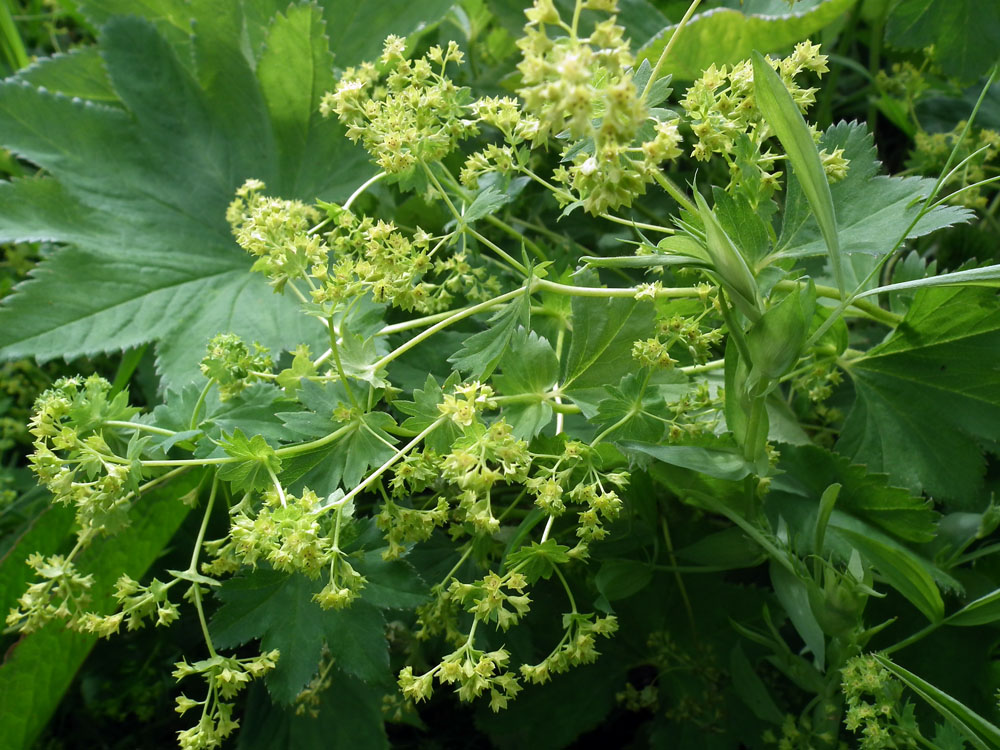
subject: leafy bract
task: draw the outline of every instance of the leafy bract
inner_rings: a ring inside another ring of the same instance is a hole
[[[364,413],[349,409],[350,402],[341,383],[327,383],[320,385],[304,379],[298,397],[309,410],[297,412],[283,412],[278,415],[290,432],[306,438],[323,438],[337,431],[343,431],[339,437],[323,449],[293,458],[285,463],[286,472],[282,478],[287,482],[300,481],[314,490],[325,494],[332,492],[341,484],[348,489],[357,485],[370,468],[382,464],[394,454],[393,444],[396,440],[384,430],[394,427],[396,422],[389,413],[378,411]],[[348,414],[347,419],[338,418],[342,410]]]
[[[442,413],[438,408],[438,404],[442,403],[444,394],[449,393],[462,381],[457,373],[453,373],[440,386],[432,375],[428,374],[423,389],[416,388],[412,391],[413,401],[397,401],[394,405],[399,411],[410,416],[402,423],[402,427],[418,434],[439,419]],[[445,420],[425,438],[425,445],[432,450],[441,453],[448,452],[453,442],[461,433],[459,426],[451,420]]]
[[[536,400],[525,400],[503,405],[503,417],[512,427],[516,437],[530,439],[540,432],[550,421],[553,413],[550,403],[544,398],[544,394],[554,385],[559,373],[559,362],[548,340],[533,332],[520,328],[511,339],[510,345],[499,363],[501,374],[493,379],[500,393],[524,397],[538,396]]]
[[[987,72],[991,65],[1000,61],[1000,4],[975,0],[901,0],[893,8],[886,25],[886,38],[891,45],[908,49],[920,49],[933,45],[935,59],[946,74],[967,80],[971,80]]]
[[[528,295],[524,294],[503,307],[490,318],[488,328],[467,338],[461,348],[447,359],[457,370],[469,373],[471,378],[481,379],[489,376],[497,366],[502,355],[507,349],[513,335],[518,326],[527,324],[530,308]]]
[[[747,58],[754,49],[765,53],[785,48],[813,34],[838,18],[852,6],[855,0],[805,0],[796,4],[794,11],[790,11],[787,4],[780,3],[780,10],[761,2],[746,2],[740,10],[729,8],[715,8],[695,15],[688,24],[672,51],[666,70],[677,79],[692,80],[698,78],[704,69],[712,65],[732,64]],[[639,62],[645,59],[655,62],[678,28],[674,25],[666,28],[643,46],[636,57]]]
[[[237,428],[232,435],[223,437],[222,445],[226,453],[237,461],[222,465],[217,473],[220,479],[231,482],[235,490],[248,492],[267,489],[272,483],[271,477],[281,470],[281,462],[274,450],[260,434],[249,438]]]
[[[885,342],[874,348],[848,368],[857,392],[857,401],[848,416],[837,449],[873,471],[887,473],[894,483],[952,501],[952,506],[975,509],[985,466],[979,443],[1000,439],[1000,318],[995,293],[987,288],[921,288],[903,322]]]
[[[911,228],[911,223],[917,218],[922,200],[933,189],[934,181],[926,178],[881,176],[872,138],[864,126],[857,123],[839,123],[825,132],[818,145],[829,152],[843,147],[845,157],[850,160],[847,177],[830,187],[836,213],[840,250],[845,256],[843,267],[847,286],[853,288],[863,280],[877,260],[893,249],[902,235],[912,239],[969,219],[971,215],[966,209],[952,206],[940,206],[927,213]],[[827,247],[815,220],[810,214],[808,203],[796,177],[790,174],[783,223],[776,253],[781,257],[821,256],[827,253]]]
[[[624,375],[635,370],[635,361],[631,356],[633,341],[650,335],[653,326],[654,312],[652,303],[623,298],[581,297],[572,299],[572,313],[573,329],[569,349],[563,360],[561,387],[568,391],[590,388],[601,388],[606,384],[619,382]],[[597,277],[587,274],[582,276],[585,282]]]
[[[322,333],[320,327],[295,312],[295,304],[271,293],[264,281],[247,273],[251,261],[233,242],[223,215],[236,188],[248,177],[263,178],[272,192],[292,199],[343,198],[372,172],[361,153],[347,142],[338,123],[317,116],[318,99],[333,83],[333,60],[316,7],[294,6],[284,15],[273,16],[283,3],[260,3],[244,13],[243,4],[194,3],[129,5],[129,13],[149,11],[155,22],[134,17],[112,17],[103,28],[99,52],[120,107],[76,99],[33,86],[43,66],[3,85],[0,100],[0,143],[46,170],[47,176],[0,185],[0,236],[4,241],[49,240],[69,244],[44,263],[0,311],[0,357],[71,357],[158,341],[158,365],[168,384],[177,386],[193,377],[207,338],[229,330],[278,350],[289,341],[310,341]],[[67,80],[58,89],[115,104],[98,82],[85,85]],[[78,78],[96,74],[93,57],[79,52],[60,63]],[[260,42],[249,57],[239,47],[243,28],[254,28]],[[116,4],[93,3],[92,14],[101,21]],[[45,68],[47,81],[55,78],[55,68]]]
[[[316,672],[324,641],[341,669],[366,681],[377,682],[388,677],[388,651],[383,632],[385,621],[374,606],[363,601],[356,601],[348,609],[324,611],[311,598],[323,585],[321,581],[311,581],[300,574],[288,575],[261,569],[250,575],[229,580],[216,593],[223,603],[211,621],[210,631],[217,646],[228,648],[259,638],[263,650],[278,649],[281,654],[276,668],[268,674],[265,681],[272,696],[280,702],[290,703]]]
[[[634,373],[624,377],[618,386],[605,386],[607,397],[598,403],[598,409],[595,419],[601,434],[612,440],[635,440],[656,443],[664,433],[666,423],[672,415],[666,405],[663,394],[656,387],[648,387],[648,376],[643,373]]]

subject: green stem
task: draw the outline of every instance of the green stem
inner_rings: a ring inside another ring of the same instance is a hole
[[[638,287],[616,288],[594,287],[585,287],[562,284],[545,279],[536,279],[533,284],[532,291],[539,290],[546,291],[556,294],[568,296],[608,298],[633,298],[641,291]],[[654,295],[658,298],[692,298],[702,296],[702,292],[692,287],[681,287],[669,288],[665,287],[656,290]]]
[[[693,0],[662,51],[640,96],[640,103],[644,104],[653,85],[659,76],[660,71],[665,61],[669,55],[678,38],[700,4],[701,0]]]
[[[542,248],[519,231],[502,220],[493,215],[488,215],[482,218],[492,225],[511,236],[521,240],[528,249],[542,262],[549,260],[548,256]]]
[[[216,497],[219,481],[217,475],[214,475],[207,505],[192,553],[192,557],[188,568],[188,572],[197,573],[197,566],[200,555],[201,546],[202,546]]]
[[[445,328],[470,316],[486,311],[515,298],[530,291],[522,287],[470,307],[455,312],[431,327],[414,337],[383,357],[374,364],[373,369],[376,372],[403,354]],[[534,283],[539,284],[537,278]]]
[[[172,436],[178,433],[175,431],[146,424],[127,421],[109,420],[103,423],[106,426],[127,429],[133,429],[148,432],[159,435],[166,436]]]
[[[383,171],[375,175],[357,188],[342,206],[343,210],[349,210],[354,201],[370,187],[377,182],[387,176],[387,172]]]
[[[209,379],[202,390],[196,403],[193,409],[189,427],[190,430],[196,430],[198,425],[200,412],[204,404],[210,389],[214,381]]]
[[[693,636],[697,639],[698,633],[692,606],[681,573],[678,569],[678,565],[666,515],[661,513],[660,517],[661,523],[661,527],[671,565],[674,569],[674,575],[678,587]]]
[[[528,270],[524,265],[512,257],[504,250],[477,231],[466,225],[466,231],[491,250],[500,257],[512,267],[520,273],[527,274]]]
[[[688,375],[712,371],[724,368],[725,364],[725,359],[718,359],[703,364],[681,367],[676,369]]]
[[[365,490],[383,474],[421,442],[448,418],[443,415],[433,422],[410,441],[407,445],[400,449],[390,458],[358,485],[344,496],[331,505],[319,508],[316,512],[320,513],[337,506],[345,504]]]
[[[568,583],[565,578],[558,565],[553,565],[553,570],[562,584],[566,592],[569,602],[571,606],[572,614],[577,614],[578,612],[576,603]]]
[[[658,183],[678,204],[691,213],[697,215],[698,211],[697,207],[683,192],[676,184],[660,171],[658,170],[654,172],[654,177]]]
[[[932,622],[920,630],[908,637],[882,650],[881,653],[888,656],[913,644],[934,632],[946,623],[947,618],[936,622]]]
[[[328,320],[328,325],[330,348],[338,375],[350,402],[356,408],[360,408],[354,393],[353,389],[347,378],[339,353],[339,348],[337,342],[337,333],[332,315]]]
[[[891,327],[896,327],[902,322],[903,316],[884,309],[873,303],[866,300],[853,300],[849,306],[863,313],[870,318]],[[823,285],[815,285],[817,296],[829,299],[841,300],[842,296],[836,288]],[[803,282],[783,280],[775,283],[775,289],[782,291],[793,291],[804,286]]]

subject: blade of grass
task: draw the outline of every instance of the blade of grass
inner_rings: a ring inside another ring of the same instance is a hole
[[[30,63],[21,36],[17,29],[10,11],[9,0],[3,0],[0,4],[0,37],[7,62],[13,72],[25,67]]]
[[[754,51],[752,55],[754,75],[754,89],[757,103],[766,121],[781,143],[817,220],[829,253],[830,262],[838,289],[843,296],[846,291],[842,255],[840,248],[834,205],[828,181],[813,137],[798,107],[779,76],[760,52]]]
[[[873,656],[878,662],[923,699],[967,738],[971,744],[979,750],[995,750],[1000,747],[1000,729],[956,699],[909,671],[901,667],[882,655],[877,654]]]

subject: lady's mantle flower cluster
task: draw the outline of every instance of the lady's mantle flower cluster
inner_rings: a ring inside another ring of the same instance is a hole
[[[126,441],[113,429],[107,427],[105,422],[131,419],[139,410],[128,405],[128,395],[125,391],[111,396],[111,383],[96,375],[83,380],[76,378],[63,378],[38,397],[29,427],[34,440],[34,451],[30,457],[31,467],[41,483],[52,493],[55,501],[75,508],[80,538],[86,541],[100,533],[114,533],[127,525],[133,490],[137,488],[140,470],[134,459],[142,446],[141,441]]]
[[[518,42],[524,58],[518,67],[522,75],[522,85],[518,90],[526,117],[516,136],[523,136],[535,146],[546,146],[551,136],[568,137],[569,145],[563,150],[563,161],[570,165],[558,169],[553,177],[571,191],[573,200],[579,200],[587,211],[597,214],[632,203],[654,179],[663,162],[680,156],[681,137],[674,116],[665,110],[651,110],[645,94],[637,89],[632,68],[635,64],[622,28],[613,16],[596,23],[589,37],[580,37],[577,17],[570,26],[562,19],[552,0],[537,0],[526,13],[528,20],[524,35]],[[583,4],[585,8],[614,13],[618,9],[614,0],[592,0]],[[480,107],[481,117],[506,133],[502,122],[492,121]]]
[[[252,269],[266,274],[277,291],[289,286],[305,300],[307,295],[326,315],[369,292],[375,301],[422,313],[432,313],[450,307],[457,296],[470,300],[484,300],[499,293],[499,281],[481,265],[474,265],[466,252],[441,252],[453,235],[436,237],[418,228],[410,235],[404,234],[393,223],[361,217],[334,204],[326,204],[327,221],[318,225],[319,213],[297,201],[279,199],[263,195],[264,183],[250,179],[239,189],[227,215],[238,244],[257,259]],[[326,223],[330,225],[321,235],[319,231]]]
[[[405,40],[395,36],[386,38],[383,54],[377,64],[366,63],[346,70],[335,92],[326,94],[321,103],[321,112],[325,115],[335,114],[347,128],[347,136],[356,142],[361,142],[384,171],[391,174],[405,173],[420,164],[428,165],[442,159],[455,149],[459,141],[477,133],[476,121],[469,117],[467,106],[471,99],[468,90],[459,88],[443,74],[449,61],[461,65],[464,56],[455,42],[450,42],[445,50],[435,45],[423,58],[412,61],[405,58]]]
[[[775,168],[780,156],[771,151],[765,143],[773,134],[755,102],[752,63],[746,60],[731,66],[710,66],[688,90],[680,102],[686,113],[692,132],[697,139],[690,154],[697,160],[706,161],[714,155],[723,156],[729,165],[732,179],[729,190],[737,186],[754,207],[776,192],[782,172]],[[769,59],[803,115],[815,101],[816,87],[803,88],[796,80],[797,76],[808,71],[820,76],[828,70],[826,56],[819,53],[819,46],[806,41],[798,44],[791,55],[782,59]],[[848,163],[840,148],[830,153],[821,150],[820,155],[829,180],[834,181],[845,177]],[[820,133],[813,127],[814,136],[818,141]]]

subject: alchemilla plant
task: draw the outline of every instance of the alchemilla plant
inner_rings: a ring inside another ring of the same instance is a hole
[[[546,730],[541,746],[565,746],[612,711],[640,726],[633,746],[804,748],[1000,747],[993,697],[983,707],[905,658],[923,638],[954,639],[961,626],[992,634],[1000,595],[989,537],[998,523],[985,456],[999,439],[997,267],[970,263],[946,273],[911,250],[933,231],[973,220],[990,182],[982,151],[962,147],[993,77],[956,133],[935,139],[940,178],[881,176],[871,135],[859,121],[821,126],[816,106],[832,64],[827,50],[805,38],[778,54],[708,64],[693,81],[671,80],[684,38],[700,32],[695,0],[668,34],[638,50],[616,0],[534,1],[517,37],[477,1],[459,4],[469,45],[389,34],[371,59],[345,66],[305,115],[304,160],[358,143],[369,159],[340,199],[306,199],[271,169],[245,169],[224,213],[233,237],[282,306],[280,329],[264,342],[222,326],[201,340],[200,363],[165,363],[162,396],[134,407],[121,379],[63,376],[37,398],[31,420],[31,469],[56,506],[71,509],[75,546],[27,555],[32,577],[5,618],[8,631],[29,639],[60,628],[110,640],[141,628],[193,628],[200,634],[175,661],[181,748],[216,748],[238,733],[241,748],[279,736],[308,747],[310,727],[339,725],[344,743],[384,745],[383,722],[420,727],[427,706],[477,706],[477,726],[505,747],[559,705],[593,706],[594,714]],[[141,570],[108,553],[151,515],[153,500],[197,512],[164,564]],[[321,25],[316,8],[292,7],[267,44],[279,45],[296,23]],[[286,90],[289,108],[311,99]],[[108,565],[90,572],[99,549]],[[315,174],[339,167],[320,158]]]

